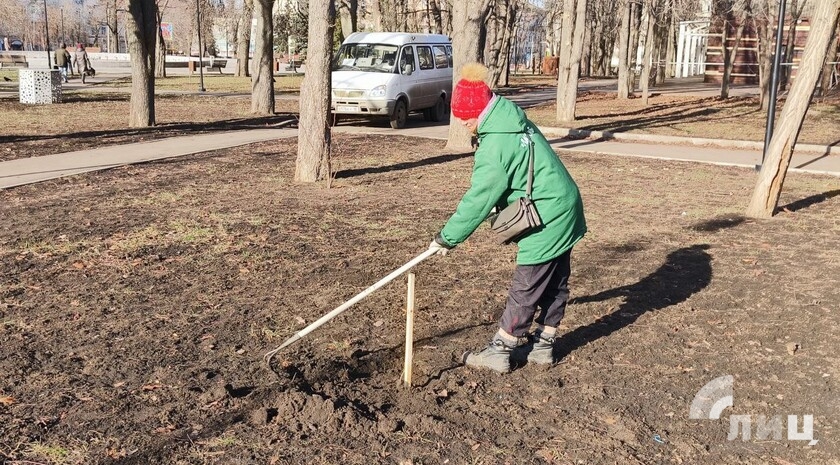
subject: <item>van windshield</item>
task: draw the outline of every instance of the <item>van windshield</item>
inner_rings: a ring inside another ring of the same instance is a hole
[[[341,46],[333,61],[332,66],[332,71],[343,71],[352,70],[359,71],[393,73],[397,71],[395,66],[398,48],[394,45],[357,43],[349,43]]]

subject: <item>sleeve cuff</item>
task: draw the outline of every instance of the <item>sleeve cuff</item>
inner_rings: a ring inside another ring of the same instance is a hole
[[[436,243],[448,249],[453,249],[454,245],[448,243],[442,236],[440,232],[436,234],[434,239]]]

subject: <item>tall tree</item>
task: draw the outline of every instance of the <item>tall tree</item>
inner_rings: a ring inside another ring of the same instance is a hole
[[[719,13],[723,22],[722,28],[723,34],[722,39],[723,73],[721,87],[720,97],[724,99],[728,99],[731,82],[731,78],[735,62],[740,45],[749,16],[750,12],[750,0],[736,0],[733,2],[725,1],[732,4],[725,7],[727,11]],[[728,32],[729,18],[734,18],[736,28],[733,47],[732,45],[731,51],[728,46]],[[718,0],[717,4],[720,9],[722,1]]]
[[[157,5],[155,0],[129,0],[129,15],[127,23],[128,35],[128,43],[132,73],[132,88],[130,100],[129,121],[129,127],[146,127],[155,125],[155,103],[154,99],[155,79],[155,52],[159,28]]]
[[[772,55],[775,41],[772,27],[773,17],[770,0],[753,0],[753,23],[758,35],[759,79],[759,105],[762,110],[767,110],[770,100],[770,94],[772,66]]]
[[[833,74],[834,64],[827,64],[822,74],[822,78],[820,84],[820,96],[824,97],[828,95]],[[836,59],[840,53],[840,30],[835,31],[832,43],[829,48],[829,54],[827,60],[829,62],[836,62]]]
[[[331,173],[330,159],[331,147],[331,132],[329,121],[331,98],[331,69],[333,37],[335,24],[335,4],[333,0],[310,0],[309,9],[309,26],[306,71],[300,93],[300,112],[298,138],[298,153],[296,162],[295,181],[302,182],[311,182],[328,179]]]
[[[631,83],[630,53],[631,25],[631,21],[632,3],[628,0],[622,9],[621,24],[619,31],[618,68],[617,95],[619,99],[626,99],[631,97],[633,91]]]
[[[586,22],[587,0],[564,0],[563,23],[561,35],[562,44],[560,48],[558,71],[557,102],[557,120],[564,122],[575,121],[576,102],[580,71],[580,64],[584,40],[584,32],[587,28]]]
[[[486,21],[486,40],[487,46],[485,47],[484,60],[490,71],[490,88],[500,85],[507,85],[505,70],[508,64],[508,59],[511,43],[511,38],[516,18],[517,0],[493,0]]]
[[[256,31],[254,59],[255,63],[254,72],[252,79],[252,89],[251,112],[255,114],[266,115],[273,115],[275,110],[275,99],[273,73],[274,50],[273,45],[273,28],[272,11],[275,0],[254,0],[254,13],[256,17]]]
[[[452,36],[454,71],[453,76],[457,80],[462,66],[467,63],[482,60],[482,48],[480,42],[485,18],[488,13],[489,0],[462,0],[452,2],[452,23],[453,27]],[[450,120],[450,126],[447,149],[460,150],[471,148],[471,136],[468,130],[453,116]]]
[[[118,20],[117,14],[119,7],[118,0],[105,0],[105,10],[107,33],[107,37],[108,53],[119,53],[119,43]]]
[[[790,19],[788,26],[788,31],[786,43],[787,45],[784,50],[783,63],[792,63],[794,58],[794,54],[796,47],[796,41],[798,26],[805,8],[809,0],[793,0],[789,0],[789,6],[787,9]],[[787,88],[791,81],[793,66],[784,66],[780,69],[779,84],[779,89],[783,90]]]
[[[157,13],[157,37],[155,51],[156,56],[155,65],[155,75],[158,77],[166,77],[166,44],[161,26],[162,18],[162,13],[169,1],[167,0],[163,6],[159,5]]]
[[[840,14],[840,0],[822,0],[817,5],[813,13],[811,27],[799,69],[783,109],[777,126],[767,150],[750,203],[746,212],[748,216],[758,218],[768,218],[773,215],[779,199],[782,187],[801,128],[827,54]]]
[[[235,35],[236,37],[236,50],[237,66],[235,72],[235,76],[243,77],[244,76],[250,76],[249,56],[250,52],[251,33],[251,29],[253,10],[253,0],[244,0],[242,10],[238,18]]]
[[[651,76],[653,52],[656,47],[655,31],[656,27],[657,9],[658,0],[646,0],[644,6],[644,12],[646,31],[644,39],[644,53],[640,80],[642,88],[642,97],[644,107],[649,105],[650,90],[649,92]]]
[[[340,20],[342,37],[346,37],[358,30],[358,15],[359,9],[358,0],[338,0],[337,8]]]

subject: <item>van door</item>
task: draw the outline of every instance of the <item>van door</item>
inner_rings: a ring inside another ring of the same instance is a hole
[[[418,101],[422,99],[421,87],[418,82],[419,78],[416,59],[413,47],[410,45],[404,45],[400,53],[399,66],[400,80],[400,90],[409,97],[409,110],[415,109]]]
[[[438,72],[435,68],[431,45],[417,45],[416,49],[418,61],[418,79],[421,89],[422,97],[417,103],[416,109],[423,109],[434,105],[438,94],[436,94],[436,83],[438,80]]]
[[[433,45],[433,52],[435,64],[435,68],[437,72],[435,84],[433,93],[435,97],[434,103],[436,103],[440,95],[444,94],[451,98],[452,86],[452,63],[451,46],[443,45]]]

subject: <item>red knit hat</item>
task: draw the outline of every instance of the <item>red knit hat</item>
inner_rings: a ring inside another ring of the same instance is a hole
[[[473,62],[464,65],[461,71],[460,78],[453,91],[451,102],[451,107],[453,115],[457,118],[465,120],[478,117],[492,98],[492,92],[485,82],[488,74],[488,69],[482,64]]]

